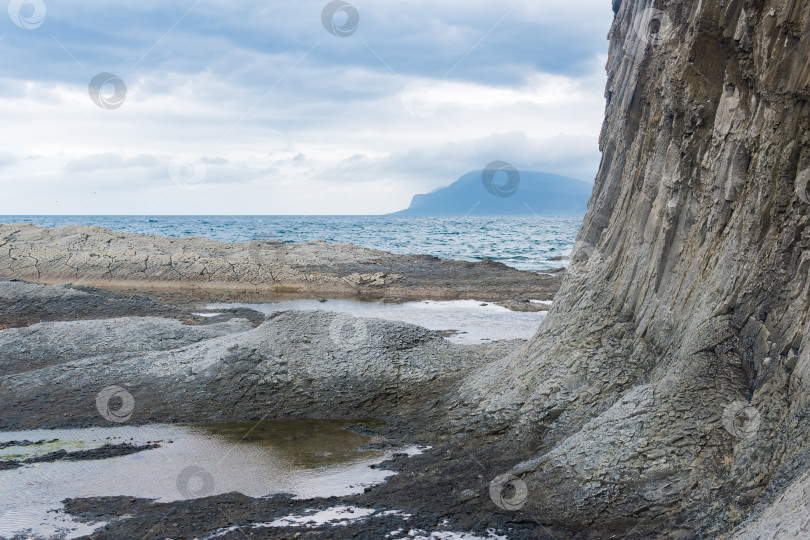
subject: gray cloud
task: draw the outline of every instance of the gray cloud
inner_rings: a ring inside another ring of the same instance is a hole
[[[121,155],[113,153],[106,153],[93,155],[71,160],[63,167],[63,171],[70,173],[101,171],[131,168],[150,167],[157,165],[158,161],[154,156],[148,155],[139,155],[125,160]]]
[[[237,212],[358,213],[399,209],[416,193],[451,183],[461,175],[499,158],[521,169],[544,171],[592,180],[599,162],[597,141],[603,110],[605,37],[613,14],[605,0],[583,0],[575,5],[547,0],[514,4],[453,0],[401,3],[353,1],[362,18],[356,34],[344,39],[325,32],[319,17],[326,0],[287,2],[205,0],[184,4],[145,0],[123,0],[113,5],[99,0],[49,2],[47,22],[37,31],[19,31],[6,19],[0,59],[0,107],[15,136],[0,155],[0,182],[15,186],[0,201],[0,214],[38,205],[36,212],[175,213]],[[87,95],[87,82],[102,70],[124,78],[129,92],[121,109],[109,112],[94,105]],[[206,181],[194,192],[179,197],[168,170],[172,159],[187,153],[206,166]],[[437,89],[426,109],[403,104],[403,89],[417,80]]]
[[[18,162],[19,158],[15,154],[3,152],[0,152],[0,168],[6,167],[14,164]]]

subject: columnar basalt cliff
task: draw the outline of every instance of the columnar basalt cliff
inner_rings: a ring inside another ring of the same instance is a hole
[[[808,330],[810,250],[810,3],[800,0],[718,0],[655,2],[643,0],[614,0],[615,20],[610,33],[606,116],[600,141],[603,158],[569,272],[546,323],[523,352],[487,366],[470,377],[459,401],[479,411],[481,428],[524,450],[512,471],[527,483],[529,492],[524,511],[567,527],[624,530],[668,521],[667,531],[705,536],[747,525],[743,536],[769,535],[780,520],[744,525],[784,489],[800,490],[810,451],[810,334]],[[783,538],[810,535],[808,497],[787,497],[795,506],[781,510]]]

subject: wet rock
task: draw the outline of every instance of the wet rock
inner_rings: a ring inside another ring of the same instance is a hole
[[[160,447],[160,444],[152,443],[137,445],[126,443],[107,445],[98,448],[74,451],[70,452],[64,449],[60,449],[40,456],[25,459],[19,462],[23,464],[44,463],[59,461],[81,461],[102,459],[129,455],[143,451]]]

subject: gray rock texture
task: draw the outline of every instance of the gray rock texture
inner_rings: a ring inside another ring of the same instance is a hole
[[[483,367],[468,378],[459,395],[457,411],[476,410],[477,431],[519,451],[512,471],[526,482],[529,494],[522,512],[575,529],[641,531],[658,523],[666,535],[717,536],[766,508],[761,522],[747,526],[740,535],[751,538],[791,512],[791,532],[808,512],[794,502],[791,511],[779,506],[782,499],[798,500],[791,488],[781,495],[767,489],[787,470],[807,471],[805,451],[810,445],[810,344],[807,320],[810,309],[810,207],[807,190],[810,170],[810,3],[794,0],[670,2],[614,1],[616,16],[610,34],[606,118],[600,140],[603,156],[594,191],[565,281],[540,331],[524,351]],[[470,419],[467,412],[454,415],[457,425]]]
[[[348,244],[329,244],[323,241],[294,244],[271,242],[226,243],[197,237],[185,238],[154,237],[109,231],[101,228],[73,226],[47,230],[30,224],[0,225],[0,276],[50,284],[69,282],[98,287],[153,293],[182,293],[193,298],[256,301],[279,295],[409,299],[444,299],[471,298],[489,301],[505,300],[516,296],[540,299],[551,299],[559,287],[561,276],[520,271],[486,259],[479,262],[448,261],[425,255],[398,255]]]
[[[81,319],[94,319],[130,316],[156,316],[177,318],[189,321],[203,321],[179,309],[140,296],[128,295],[68,284],[48,286],[20,281],[0,279],[0,329],[12,327],[22,327],[44,321],[65,321]]]
[[[123,355],[133,356],[149,352],[175,349],[205,340],[252,329],[253,325],[242,319],[203,326],[189,326],[175,320],[150,317],[133,317],[114,319],[67,322],[54,322],[40,323],[24,328],[17,328],[0,331],[0,375],[35,370],[55,364],[104,355],[119,357]]]
[[[21,334],[42,329],[0,330],[0,343],[22,355],[39,357],[41,351],[77,347],[94,338],[100,345],[80,357],[63,359],[48,366],[0,376],[0,428],[12,428],[100,424],[109,424],[109,419],[97,409],[97,400],[108,387],[121,387],[131,394],[134,407],[125,420],[134,423],[175,420],[184,421],[244,420],[279,416],[356,417],[358,413],[382,415],[412,415],[429,408],[471,368],[483,362],[487,353],[451,344],[438,333],[408,324],[323,312],[290,312],[275,313],[255,329],[237,320],[201,329],[178,329],[176,321],[153,319],[125,322],[133,330],[141,324],[139,341],[122,348],[110,343],[126,328],[114,329],[112,325],[86,321],[69,323],[78,336],[70,345],[60,342],[68,323],[59,323],[35,343],[21,340]],[[20,351],[20,343],[30,343],[38,350]],[[154,348],[150,352],[131,354],[147,344]],[[120,410],[120,401],[110,407]],[[182,345],[182,340],[198,342]],[[160,336],[171,336],[168,343]]]

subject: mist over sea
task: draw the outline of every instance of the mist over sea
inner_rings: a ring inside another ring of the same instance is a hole
[[[111,230],[143,234],[181,237],[200,236],[223,241],[274,240],[285,242],[303,242],[321,239],[334,243],[350,243],[400,254],[430,254],[441,258],[474,261],[488,258],[522,270],[543,271],[566,265],[568,260],[552,260],[569,255],[583,217],[516,216],[468,217],[354,216],[0,216],[0,223],[9,224],[26,222],[45,227],[61,227],[69,225],[100,226]]]

